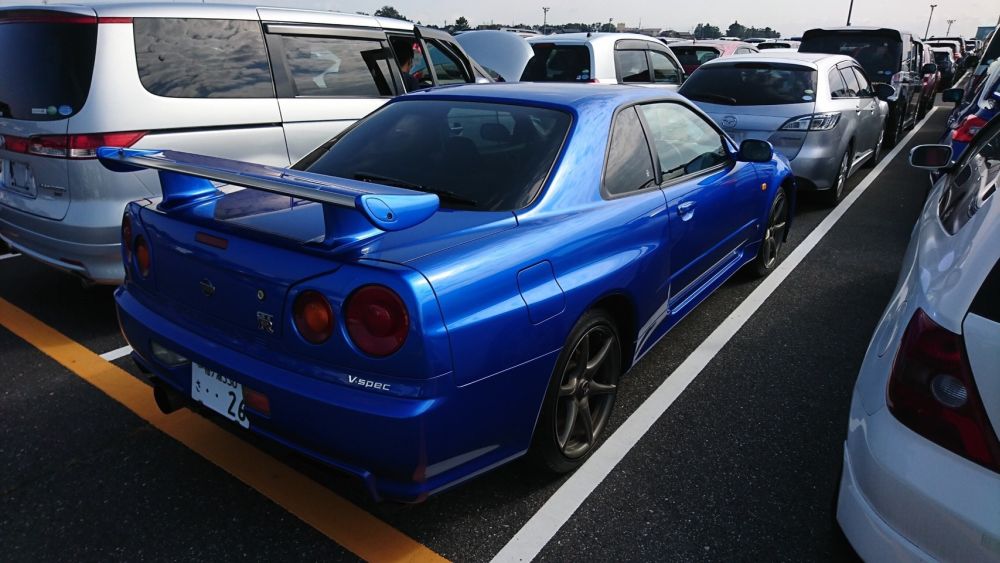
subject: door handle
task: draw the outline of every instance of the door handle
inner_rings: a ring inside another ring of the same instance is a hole
[[[693,211],[696,205],[696,201],[687,201],[678,205],[678,212],[682,220],[687,221],[693,217]]]

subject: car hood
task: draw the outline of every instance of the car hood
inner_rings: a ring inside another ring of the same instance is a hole
[[[502,80],[508,82],[518,82],[525,67],[533,55],[533,50],[524,38],[515,33],[495,30],[483,30],[463,33],[455,38],[464,50],[477,62],[488,70],[499,75]]]

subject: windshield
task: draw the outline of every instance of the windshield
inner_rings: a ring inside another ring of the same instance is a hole
[[[799,48],[800,52],[840,54],[855,58],[874,82],[889,82],[892,76],[900,70],[902,55],[902,45],[900,40],[887,35],[847,32],[845,33],[813,34],[805,37]]]
[[[815,97],[817,73],[814,69],[792,64],[756,62],[728,63],[716,63],[700,67],[679,89],[679,93],[693,100],[719,104],[747,106],[793,104],[813,101]]]
[[[540,43],[531,45],[534,55],[528,62],[521,76],[521,81],[540,82],[562,82],[589,81],[593,75],[591,67],[590,52],[586,45],[559,45],[548,43]]]
[[[565,139],[571,120],[570,114],[551,109],[503,104],[446,100],[403,100],[386,106],[296,164],[294,168],[327,175],[385,184],[438,194],[444,207],[497,211],[513,211],[530,203],[541,188]]]
[[[93,24],[34,21],[4,21],[4,14],[0,13],[0,107],[0,117],[37,121],[47,121],[64,119],[78,112],[86,101],[89,92],[95,56],[97,32],[96,18]]]
[[[718,49],[711,47],[679,46],[671,46],[671,49],[675,54],[682,65],[687,66],[698,66],[708,61],[719,57],[720,53]]]
[[[933,51],[935,62],[939,65],[946,65],[952,61],[952,57],[949,52],[939,51]]]

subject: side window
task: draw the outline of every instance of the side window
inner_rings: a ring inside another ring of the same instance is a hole
[[[401,74],[404,91],[408,92],[429,87],[434,85],[427,60],[420,43],[416,41],[414,35],[389,35],[389,41]]]
[[[462,65],[460,61],[456,59],[454,55],[441,47],[434,39],[426,42],[428,54],[427,54],[433,66],[439,84],[456,84],[468,82]]]
[[[607,192],[613,195],[636,191],[655,183],[653,164],[647,141],[635,108],[627,108],[618,113],[612,128],[604,179],[604,185]]]
[[[378,41],[349,38],[294,36],[277,36],[281,42],[284,62],[288,71],[294,95],[304,97],[332,97],[336,96],[369,97],[392,96],[392,92],[388,61],[388,54],[383,43]]]
[[[749,49],[745,48],[739,48],[736,50],[736,54],[748,54],[752,52]]]
[[[133,18],[135,52],[139,77],[146,91],[159,96],[183,98],[267,98],[276,96],[260,23],[255,21],[210,19],[156,18]]]
[[[840,70],[841,73],[847,86],[847,97],[856,97],[859,95],[860,85],[856,76],[849,67]]]
[[[831,98],[837,99],[849,97],[847,85],[843,77],[838,69],[834,68],[830,70],[829,79],[831,94]]]
[[[680,84],[681,78],[681,71],[669,57],[663,53],[658,51],[649,51],[653,74],[653,81],[657,83],[670,84]]]
[[[645,52],[641,50],[615,50],[615,62],[620,80],[625,83],[650,82],[649,70]]]
[[[729,155],[719,133],[699,116],[682,104],[674,103],[656,103],[639,106],[649,126],[650,132],[658,157],[661,171],[661,182],[691,174],[728,162]]]
[[[844,72],[848,72],[852,70],[859,84],[858,96],[862,97],[874,97],[874,91],[871,84],[865,75],[862,69],[853,65],[849,70],[846,68]]]

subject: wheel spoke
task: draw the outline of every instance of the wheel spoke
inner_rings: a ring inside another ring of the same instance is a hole
[[[559,397],[564,397],[571,396],[574,392],[576,388],[577,384],[577,377],[571,377],[568,382],[566,382],[560,386],[559,391]]]
[[[586,372],[588,375],[592,375],[600,366],[604,361],[613,342],[613,338],[609,335],[595,354],[587,361]]]
[[[592,446],[594,439],[594,428],[592,415],[589,404],[589,400],[586,396],[579,400],[577,420],[581,423],[583,433],[587,444]]]
[[[600,383],[596,381],[591,381],[590,386],[590,395],[600,395],[611,394],[616,391],[616,385],[612,384],[608,384]]]
[[[779,223],[775,223],[772,227],[772,230],[780,232],[781,231],[785,228],[786,223],[787,222],[783,221]]]
[[[571,435],[576,425],[578,417],[578,402],[575,400],[566,401],[566,408],[565,423],[562,432],[556,437],[560,448],[565,448]]]

